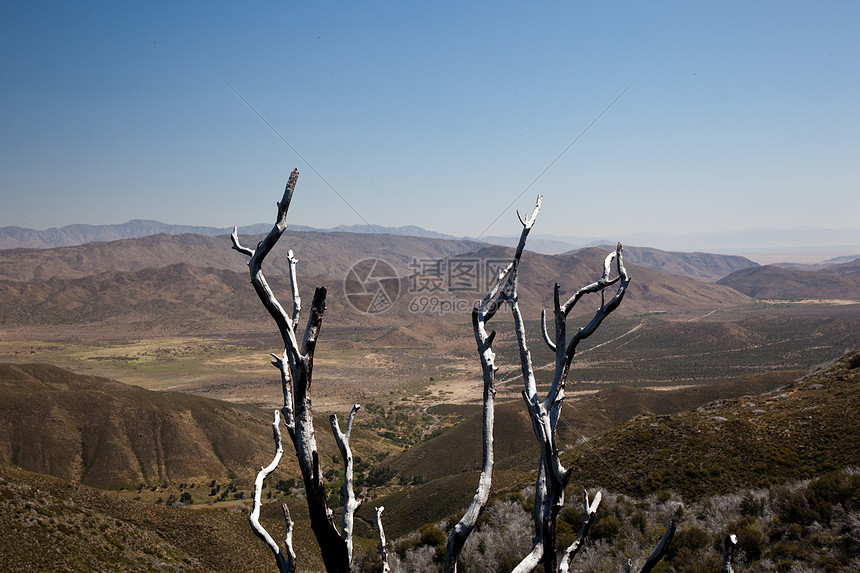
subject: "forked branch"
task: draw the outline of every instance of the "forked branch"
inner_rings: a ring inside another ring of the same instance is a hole
[[[540,446],[541,456],[536,486],[534,518],[536,531],[532,550],[513,571],[517,573],[532,571],[542,560],[546,573],[554,573],[558,570],[567,570],[571,559],[581,545],[581,540],[570,547],[559,565],[556,553],[556,525],[559,512],[563,506],[565,492],[573,467],[565,468],[560,460],[555,428],[560,418],[566,382],[572,359],[578,344],[596,331],[604,319],[620,305],[629,283],[629,278],[622,262],[622,246],[618,244],[615,251],[605,258],[601,279],[581,288],[562,305],[560,298],[560,286],[556,284],[554,290],[554,334],[550,335],[545,311],[541,317],[541,332],[544,342],[556,354],[553,378],[548,394],[542,400],[538,395],[532,359],[525,335],[525,322],[518,304],[516,268],[512,271],[506,287],[506,300],[511,307],[519,349],[524,389],[522,394],[530,415],[534,432]],[[601,303],[593,318],[568,340],[566,320],[574,305],[588,293],[600,293]],[[607,302],[604,291],[617,283],[618,287],[613,297]],[[536,214],[522,223],[527,229],[534,221]],[[616,262],[617,276],[611,277],[612,261]]]
[[[360,408],[360,404],[355,404],[349,414],[346,431],[342,432],[335,414],[330,415],[330,421],[333,433],[344,463],[344,481],[341,490],[344,503],[342,513],[342,525],[341,534],[346,544],[350,561],[352,560],[353,544],[352,537],[354,526],[354,514],[361,505],[361,501],[356,499],[353,486],[353,457],[349,443],[354,417]]]
[[[601,500],[601,493],[597,492],[592,503],[589,503],[588,491],[584,492],[584,520],[579,532],[575,540],[565,551],[559,565],[559,573],[568,573],[572,561],[576,554],[581,548],[584,541],[594,521],[594,516]]]

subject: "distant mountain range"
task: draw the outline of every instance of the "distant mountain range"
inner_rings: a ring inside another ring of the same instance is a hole
[[[60,323],[65,325],[134,322],[142,329],[157,329],[178,332],[208,331],[261,318],[255,299],[249,296],[246,258],[231,250],[227,237],[163,235],[50,249],[17,249],[0,251],[0,324],[37,326]],[[329,306],[343,321],[365,324],[369,321],[415,318],[408,305],[418,294],[409,292],[413,261],[493,261],[510,259],[513,249],[470,242],[385,235],[288,231],[267,263],[273,288],[287,289],[287,245],[299,256],[299,285],[304,290],[320,284],[330,286]],[[750,299],[730,287],[639,266],[632,261],[626,265],[634,279],[630,287],[631,296],[623,311],[643,313],[673,309],[703,309],[744,304]],[[565,290],[588,284],[600,275],[607,249],[595,247],[558,255],[529,254],[522,262],[521,296],[527,309],[536,313],[550,303],[553,283],[560,280]],[[361,314],[347,305],[341,286],[352,264],[375,255],[393,265],[401,280],[401,296],[385,316],[374,317]],[[709,258],[648,251],[636,258],[655,261],[674,272],[686,269],[692,274],[719,277],[738,265],[738,261],[720,256]],[[244,237],[247,244],[254,244],[260,235]],[[460,293],[470,301],[479,293]],[[436,296],[457,296],[443,289]],[[301,296],[310,298],[312,292],[304,291]]]
[[[860,230],[850,229],[835,230],[812,227],[799,227],[790,229],[767,229],[676,235],[665,233],[636,233],[618,237],[626,246],[635,245],[669,251],[718,253],[740,255],[768,263],[795,264],[834,264],[847,262],[860,258]],[[43,230],[38,230],[14,226],[0,227],[0,249],[31,248],[52,248],[151,236],[158,234],[195,234],[209,236],[229,234],[233,228],[165,224],[148,220],[133,220],[123,224],[97,225],[78,224]],[[327,229],[323,229],[291,224],[288,229],[298,232],[374,234],[452,240],[461,240],[513,247],[519,238],[514,236],[457,237],[411,225],[395,227],[365,224],[361,225],[342,225]],[[613,243],[617,239],[562,236],[536,233],[530,236],[529,250],[544,254],[559,254],[580,248]],[[238,228],[243,235],[265,233],[271,228],[270,224],[261,223]]]
[[[202,226],[174,225],[148,220],[132,220],[122,224],[96,225],[77,224],[43,230],[38,230],[14,226],[0,227],[0,249],[29,248],[51,248],[80,245],[93,242],[109,242],[123,239],[140,238],[160,234],[195,234],[207,236],[217,236],[232,233],[232,227],[225,228]],[[363,225],[339,226],[329,229],[322,229],[290,224],[289,229],[293,231],[306,232],[342,232],[368,234],[386,234],[426,238],[455,239],[455,237],[413,226],[392,227]],[[261,223],[252,225],[239,227],[239,233],[243,235],[263,234],[269,231],[273,225]]]
[[[208,331],[232,324],[237,327],[260,318],[253,297],[247,297],[248,280],[245,258],[232,251],[226,235],[162,234],[55,248],[21,248],[0,250],[0,324],[11,326],[102,324],[121,324],[133,319],[142,329],[176,332]],[[512,248],[478,242],[403,235],[288,229],[267,265],[272,284],[286,289],[286,248],[293,249],[300,261],[298,268],[301,289],[327,284],[332,290],[328,303],[347,324],[412,318],[408,304],[418,295],[410,290],[417,266],[439,261],[442,272],[453,261],[487,261],[510,260]],[[759,265],[743,257],[702,253],[676,253],[650,248],[626,247],[623,255],[633,278],[624,312],[640,313],[708,309],[747,304],[753,299],[798,298],[860,300],[859,263],[853,262],[801,270]],[[590,283],[600,273],[602,261],[611,248],[605,245],[550,255],[531,253],[523,259],[520,293],[530,313],[551,304],[552,285],[558,280],[566,290]],[[354,263],[374,256],[391,264],[401,281],[401,296],[385,317],[358,314],[348,304],[340,287]],[[170,227],[141,221],[136,229],[163,230]],[[262,236],[242,234],[242,241],[253,246]],[[437,296],[459,296],[442,288]],[[478,292],[462,294],[473,299]],[[224,229],[207,229],[214,234]],[[206,228],[178,227],[184,230]],[[121,231],[130,232],[134,224]]]

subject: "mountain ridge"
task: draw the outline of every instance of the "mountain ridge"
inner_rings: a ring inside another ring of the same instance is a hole
[[[860,258],[860,229],[831,229],[807,226],[787,229],[750,229],[726,232],[709,232],[678,234],[660,233],[626,233],[618,238],[626,245],[647,245],[652,248],[673,252],[706,252],[750,257],[755,255],[766,258],[768,263],[779,262],[781,254],[803,258],[796,261],[785,259],[786,264],[830,264]],[[13,226],[0,227],[0,250],[19,248],[50,248],[78,245],[96,241],[104,242],[130,238],[139,238],[161,233],[172,234],[194,233],[209,236],[229,234],[233,227],[222,227],[167,224],[156,221],[135,219],[121,224],[94,225],[76,224],[42,230]],[[518,236],[484,235],[478,237],[456,236],[425,229],[416,225],[390,226],[372,224],[340,225],[327,229],[290,224],[288,229],[298,232],[334,233],[345,232],[360,234],[392,235],[451,240],[461,240],[515,247]],[[529,245],[529,250],[545,254],[557,254],[576,249],[608,243],[607,238],[579,237],[533,233]],[[266,233],[272,226],[268,224],[259,223],[239,227],[240,234],[247,235]]]

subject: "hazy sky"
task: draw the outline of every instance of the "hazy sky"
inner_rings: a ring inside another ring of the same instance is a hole
[[[415,225],[459,236],[481,234],[509,205],[529,211],[538,192],[544,195],[544,209],[535,232],[561,235],[614,237],[633,232],[685,232],[807,225],[857,229],[860,205],[860,2],[601,2],[519,3],[125,2],[5,2],[0,19],[0,223],[41,229],[75,223],[104,224],[139,218],[181,224],[223,226],[270,222],[290,169],[302,171],[289,221],[323,228],[343,224]],[[520,229],[512,209],[486,233],[511,235]],[[526,188],[630,85],[629,89],[530,189]],[[308,162],[295,153],[228,87],[229,82]]]

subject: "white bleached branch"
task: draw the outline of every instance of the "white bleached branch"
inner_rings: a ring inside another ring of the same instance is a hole
[[[381,550],[382,570],[381,568],[382,573],[390,573],[391,569],[389,564],[388,553],[386,545],[386,540],[382,522],[382,518],[381,516],[384,510],[384,506],[376,507],[376,521],[379,534]]]
[[[356,499],[353,486],[353,457],[349,443],[354,417],[360,408],[360,404],[355,404],[349,414],[346,431],[342,432],[335,414],[330,415],[330,422],[334,436],[342,457],[344,465],[344,481],[341,491],[344,502],[342,513],[342,525],[341,534],[346,544],[350,561],[352,560],[353,544],[352,537],[354,526],[354,515],[360,506],[362,501]]]
[[[275,409],[273,419],[273,436],[276,448],[274,458],[268,466],[261,467],[257,474],[254,484],[254,498],[249,520],[252,529],[257,536],[264,541],[273,553],[280,573],[292,573],[295,569],[295,556],[292,549],[292,523],[287,510],[285,514],[286,528],[287,533],[285,537],[286,555],[259,521],[260,511],[262,506],[261,497],[264,479],[277,467],[284,452],[282,445],[280,429],[280,412]]]

